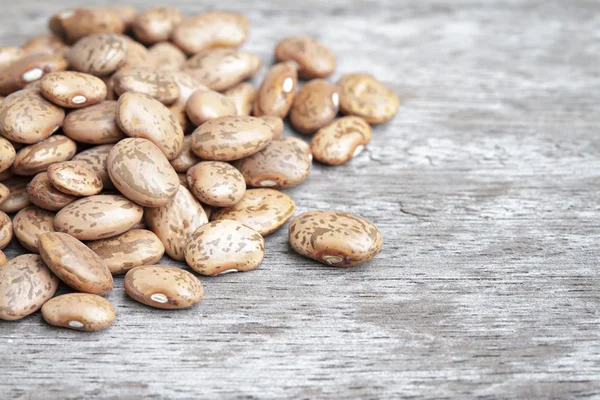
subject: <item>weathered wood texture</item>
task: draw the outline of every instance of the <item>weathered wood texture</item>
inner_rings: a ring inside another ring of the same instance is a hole
[[[385,242],[381,254],[370,263],[348,270],[329,269],[294,254],[287,243],[286,228],[267,238],[267,254],[263,266],[254,272],[203,279],[207,297],[198,308],[176,312],[151,309],[127,299],[119,277],[109,299],[117,306],[118,318],[113,328],[89,335],[44,325],[38,313],[19,322],[0,323],[0,397],[29,399],[64,398],[376,398],[423,397],[583,398],[600,396],[600,329],[599,226],[600,147],[598,143],[600,75],[600,3],[589,1],[473,1],[391,0],[221,1],[202,2],[178,1],[187,14],[209,8],[242,9],[252,20],[252,34],[245,47],[270,63],[275,42],[286,35],[309,33],[333,48],[340,59],[336,79],[343,72],[368,71],[393,87],[404,103],[394,122],[376,128],[370,148],[348,165],[332,168],[316,165],[306,183],[287,191],[298,203],[298,212],[314,209],[348,210],[373,220],[381,229]],[[4,4],[0,19],[0,37],[3,44],[17,44],[45,30],[45,20],[56,10],[78,4],[75,0],[53,1],[21,0]],[[141,9],[151,2],[136,1]]]

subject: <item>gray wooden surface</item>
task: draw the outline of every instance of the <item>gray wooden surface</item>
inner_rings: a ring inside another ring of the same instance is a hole
[[[600,3],[592,1],[451,1],[413,0],[178,1],[188,15],[207,8],[244,9],[253,23],[246,49],[257,52],[269,64],[277,39],[302,32],[314,35],[335,50],[340,60],[336,78],[343,72],[368,71],[393,87],[404,105],[393,122],[376,128],[369,149],[345,167],[316,166],[306,183],[287,191],[296,201],[300,212],[312,209],[347,210],[371,219],[381,228],[385,247],[374,261],[349,270],[329,269],[294,254],[287,244],[286,228],[267,238],[267,256],[261,268],[253,272],[203,279],[207,298],[195,309],[171,312],[147,308],[125,297],[120,277],[108,298],[118,307],[116,324],[104,332],[87,334],[52,328],[42,322],[39,313],[18,322],[0,323],[0,398],[40,399],[139,398],[397,398],[401,397],[506,398],[600,398],[599,225],[600,148],[598,138],[600,119]],[[5,2],[0,16],[0,36],[2,44],[19,44],[32,35],[44,32],[46,18],[56,10],[78,4],[75,0]],[[141,9],[152,2],[137,0]]]

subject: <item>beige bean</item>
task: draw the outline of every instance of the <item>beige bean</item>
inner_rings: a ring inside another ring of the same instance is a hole
[[[130,28],[138,13],[136,7],[131,5],[121,4],[107,4],[100,7],[108,10],[113,12],[119,16],[123,22],[126,29]]]
[[[192,137],[192,150],[201,158],[206,160],[227,161],[244,158],[261,150],[272,140],[273,132],[270,126],[262,120],[257,118],[246,116],[230,116],[214,119],[206,122],[195,130]]]
[[[313,157],[311,149],[309,143],[297,137],[294,137],[288,136],[286,137],[281,137],[277,139],[283,141],[294,144],[307,154],[308,158],[312,161]]]
[[[387,86],[370,75],[362,73],[354,73],[352,74],[346,74],[341,77],[337,84],[340,88],[340,109],[342,113],[361,117],[367,122],[371,124],[379,124],[389,121],[397,113],[399,106],[399,100],[395,93]]]
[[[311,134],[331,122],[338,113],[339,105],[339,91],[336,86],[322,79],[316,79],[306,83],[296,94],[290,114],[290,121],[297,132],[304,134]]]
[[[54,135],[35,144],[27,146],[18,151],[12,167],[13,172],[18,175],[25,175],[30,176],[46,170],[53,163],[69,160],[76,154],[76,143],[69,138],[63,135]]]
[[[80,40],[72,47],[67,56],[70,65],[73,70],[97,76],[106,76],[112,74],[125,63],[128,49],[127,42],[122,36],[111,34],[99,34],[87,36]]]
[[[187,238],[199,227],[207,223],[208,219],[200,202],[185,187],[180,186],[176,195],[164,206],[156,208],[146,208],[144,216],[147,226],[155,233],[164,245],[167,255],[175,260],[181,261],[184,260],[184,251]]]
[[[259,233],[235,221],[229,220],[219,220],[199,227],[187,240],[185,254],[187,264],[195,271],[203,275],[212,276],[232,272],[240,272],[252,270],[259,267],[264,256],[264,239]]]
[[[76,196],[88,196],[97,194],[101,192],[103,187],[101,179],[96,172],[77,161],[65,161],[50,165],[47,172],[52,185],[65,194]]]
[[[47,267],[39,255],[29,254],[25,254],[14,258],[0,268],[0,319],[5,320],[17,320],[25,317],[39,310],[45,302],[52,298],[58,287],[58,280]]]
[[[9,197],[0,204],[0,211],[7,213],[12,213],[17,212],[31,204],[26,191],[27,183],[28,185],[30,179],[18,176],[15,176],[2,181],[2,183],[9,189]]]
[[[169,160],[176,158],[183,148],[183,131],[180,125],[168,108],[158,101],[145,94],[137,93],[125,93],[119,99],[117,109],[116,119],[119,126],[126,135],[131,137],[148,139],[156,145]]]
[[[45,75],[54,71],[61,71],[65,70],[67,66],[67,62],[62,56],[53,54],[40,54],[38,53],[25,56],[19,59],[0,71],[0,95],[7,95],[19,90],[31,83],[40,79]]]
[[[293,103],[297,82],[297,73],[296,66],[290,62],[275,64],[268,72],[263,80],[258,92],[258,96],[253,108],[254,116],[271,115],[284,119],[287,115]]]
[[[153,7],[137,15],[133,23],[132,28],[134,34],[139,41],[146,44],[151,44],[163,41],[168,41],[173,30],[183,19],[181,12],[176,7],[162,7]]]
[[[242,199],[246,189],[246,184],[243,176],[238,170],[228,163],[217,161],[203,161],[190,168],[187,173],[187,179],[191,192],[197,199],[206,204],[218,207],[229,207],[234,205]]]
[[[41,80],[40,92],[46,99],[59,106],[67,108],[79,108],[84,107],[98,103],[105,99],[107,94],[107,89],[105,83],[100,79],[92,75],[71,71],[60,71],[50,73],[44,76]]]
[[[237,115],[241,115],[248,116],[252,114],[252,108],[257,96],[258,92],[256,88],[252,84],[248,82],[242,82],[226,90],[223,94],[231,100],[235,104],[237,112]]]
[[[13,164],[16,157],[16,152],[14,147],[12,143],[6,139],[0,136],[0,173],[5,171]]]
[[[186,113],[189,118],[195,126],[200,126],[205,122],[217,118],[227,116],[233,116],[237,115],[237,110],[235,104],[228,98],[222,94],[211,90],[212,91],[197,91],[191,95],[187,102],[185,107]]]
[[[365,146],[370,142],[372,134],[370,125],[361,118],[352,116],[348,116],[336,120],[330,124],[320,129],[313,137],[310,145],[311,151],[317,161],[331,165],[340,165],[345,163],[362,152]]]
[[[84,293],[70,293],[55,297],[44,304],[41,311],[44,319],[47,323],[54,326],[67,328],[79,331],[93,332],[105,329],[111,325],[115,318],[115,312],[114,308],[110,302],[102,297],[94,294]]]
[[[26,195],[30,202],[39,207],[51,211],[57,211],[78,199],[76,196],[68,195],[56,189],[49,179],[47,172],[41,172],[36,175],[27,186],[26,191]]]
[[[175,170],[179,173],[184,173],[186,172],[200,161],[200,158],[194,154],[191,147],[192,143],[192,137],[193,136],[189,135],[184,137],[183,149],[182,150],[178,157],[170,161],[171,164]]]
[[[311,161],[306,152],[294,144],[285,141],[277,140],[273,140],[262,150],[246,158],[237,161],[233,164],[241,173],[244,177],[247,185],[255,187],[269,187],[286,188],[294,186],[302,182],[307,178],[311,168]]]
[[[29,144],[36,143],[47,138],[62,126],[65,116],[64,110],[43,98],[40,94],[33,91],[26,90],[14,93],[5,98],[0,104],[0,132],[4,137],[12,142]],[[23,113],[28,113],[30,118],[23,118]]]
[[[28,250],[34,253],[39,253],[38,240],[39,235],[50,232],[54,232],[54,219],[55,213],[50,211],[45,210],[35,206],[29,206],[19,211],[15,216],[13,220],[13,224],[14,234],[21,245]]]
[[[301,35],[284,39],[277,44],[275,51],[275,57],[279,62],[288,61],[294,61],[299,65],[298,74],[302,79],[323,78],[329,76],[335,71],[336,65],[336,59],[335,55],[331,50],[321,43],[305,35]]]
[[[176,104],[181,104],[185,105],[190,96],[195,92],[199,90],[209,90],[205,85],[185,71],[170,71],[169,74],[170,76],[175,82],[179,88],[180,93],[180,97]]]
[[[181,49],[188,54],[195,54],[203,50],[221,47],[238,47],[246,40],[250,25],[248,19],[243,15],[238,13],[218,11],[205,12],[183,20],[173,31],[171,38],[174,43]]]
[[[81,242],[72,236],[61,232],[50,232],[39,235],[38,242],[41,257],[47,265],[58,278],[76,290],[81,292],[102,295],[109,293],[112,289],[113,281],[112,276],[108,268],[96,254]]]
[[[179,88],[173,79],[166,74],[152,68],[138,66],[119,71],[114,77],[114,90],[119,97],[124,93],[129,92],[144,93],[166,105],[172,104],[180,98]]]
[[[165,248],[159,239],[153,232],[143,229],[132,229],[122,234],[111,238],[87,242],[86,245],[100,257],[110,270],[113,275],[125,273],[136,266],[153,264],[159,261],[165,252]]]
[[[180,70],[186,61],[187,57],[180,49],[169,42],[161,42],[155,44],[149,48],[149,54],[153,57],[157,64],[157,69],[164,71]]]
[[[382,237],[376,226],[366,219],[359,216],[344,212],[316,210],[300,214],[291,221],[289,227],[289,242],[293,249],[300,254],[329,266],[342,267],[350,267],[370,260],[380,251],[382,244]]]
[[[243,81],[252,77],[259,71],[262,64],[260,58],[254,54],[234,49],[220,48],[215,49],[206,50],[196,54],[185,63],[184,67],[184,71],[197,79],[211,89],[218,91],[222,91],[233,87]]]
[[[93,34],[121,34],[125,29],[125,25],[120,17],[114,12],[108,9],[96,8],[76,8],[61,11],[53,16],[49,22],[49,29],[56,35],[60,37],[68,43],[74,43],[83,38]]]
[[[18,47],[0,47],[0,71],[1,71],[11,65],[11,64],[25,56],[27,52],[24,48]]]
[[[193,127],[194,127],[188,117],[185,108],[185,104],[181,104],[179,101],[174,104],[167,107],[171,112],[181,127],[184,134],[188,134]]]
[[[35,37],[29,40],[22,46],[22,50],[28,54],[37,54],[41,53],[48,54],[55,54],[64,57],[66,56],[70,48],[62,39],[54,35],[50,34]]]
[[[274,139],[280,138],[282,133],[284,129],[284,121],[279,117],[267,115],[263,115],[263,116],[258,117],[267,123],[271,128],[273,132],[273,135]]]
[[[143,215],[143,209],[123,196],[117,195],[96,195],[79,199],[63,208],[56,214],[54,223],[56,231],[69,234],[80,240],[96,240],[118,235],[127,231],[141,220]]]
[[[77,161],[82,163],[96,172],[102,181],[104,189],[108,189],[115,188],[109,176],[106,162],[109,153],[113,146],[112,144],[105,144],[107,145],[96,146],[75,155],[72,160]]]
[[[9,216],[5,213],[0,211],[0,249],[4,249],[8,245],[12,239],[13,235],[13,224]]]
[[[277,190],[260,188],[261,189],[247,189],[242,200],[232,207],[213,210],[211,217],[211,221],[222,220],[234,220],[260,233],[263,237],[273,232],[283,225],[293,214],[295,209],[295,204],[291,197]]]
[[[63,126],[63,131],[65,135],[72,139],[82,143],[99,144],[115,143],[126,137],[119,127],[116,121],[116,117],[117,101],[103,101],[101,103],[70,112],[65,118]]]
[[[123,71],[128,68],[141,67],[157,68],[156,61],[149,51],[146,47],[127,36],[121,36],[127,44],[127,51],[124,62],[119,71]]]

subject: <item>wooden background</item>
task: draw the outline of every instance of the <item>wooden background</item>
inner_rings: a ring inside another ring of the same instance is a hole
[[[384,249],[372,262],[347,270],[327,268],[294,254],[287,243],[287,227],[268,237],[266,259],[258,271],[202,279],[207,297],[197,308],[181,311],[160,311],[135,303],[124,294],[120,277],[108,298],[117,306],[116,324],[104,332],[88,334],[53,328],[43,323],[39,312],[19,322],[0,322],[0,398],[38,399],[141,398],[384,398],[417,397],[589,398],[600,396],[600,290],[599,267],[600,105],[600,3],[593,1],[354,0],[210,1],[181,0],[177,2],[187,14],[217,7],[247,12],[253,26],[246,49],[258,53],[268,65],[278,38],[303,33],[313,35],[335,50],[340,61],[336,79],[344,72],[368,71],[394,88],[404,103],[394,121],[376,128],[370,148],[344,167],[316,166],[305,183],[286,192],[296,200],[299,212],[314,209],[337,209],[359,214],[377,223],[384,237]],[[45,31],[46,19],[55,11],[81,3],[74,0],[5,2],[0,13],[0,43],[15,45]],[[12,257],[20,250],[15,246],[6,252]],[[154,2],[137,0],[141,9]]]

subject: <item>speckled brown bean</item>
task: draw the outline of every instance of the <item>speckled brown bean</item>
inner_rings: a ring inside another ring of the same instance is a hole
[[[13,235],[13,224],[9,216],[5,213],[0,211],[0,249],[4,249],[8,245],[12,239]]]
[[[93,34],[115,34],[122,33],[125,29],[125,25],[117,13],[107,9],[97,8],[76,8],[74,9],[64,10],[54,15],[49,22],[49,29],[56,35],[60,37],[68,43],[75,43],[80,39]]]
[[[155,60],[157,65],[157,69],[164,71],[180,70],[183,66],[187,58],[185,54],[178,48],[169,42],[161,42],[155,44],[149,48],[149,53]]]
[[[58,278],[76,290],[81,292],[102,295],[109,293],[112,289],[113,281],[112,276],[109,269],[97,255],[80,241],[68,234],[57,232],[49,232],[39,236],[38,240],[40,255],[46,264]]]
[[[66,194],[76,196],[89,196],[97,194],[101,192],[103,187],[101,180],[97,173],[88,167],[81,163],[76,161],[65,161],[50,165],[47,171],[51,183],[60,191]]]
[[[15,176],[1,182],[9,189],[9,197],[0,204],[0,211],[7,213],[14,213],[26,207],[31,204],[26,191],[27,185],[29,182],[29,178]]]
[[[40,92],[46,99],[59,106],[67,108],[80,108],[95,104],[105,99],[107,94],[107,89],[105,83],[99,78],[89,74],[71,71],[59,71],[45,75],[41,80]]]
[[[69,50],[69,46],[60,38],[54,35],[50,34],[35,37],[27,41],[21,48],[28,54],[36,54],[40,53],[49,54],[55,54],[65,57]]]
[[[186,188],[180,186],[178,192],[172,200],[163,207],[146,209],[144,215],[145,220],[148,226],[159,238],[165,247],[166,253],[175,260],[181,261],[184,260],[184,251],[187,238],[199,227],[207,223],[208,219],[201,204],[198,201]]]
[[[125,60],[120,70],[123,71],[129,68],[139,67],[143,67],[156,68],[156,60],[152,56],[146,47],[130,38],[127,36],[121,36],[126,41],[127,45],[127,51],[126,55]]]
[[[217,11],[205,12],[183,20],[173,31],[171,39],[178,47],[188,54],[195,54],[203,50],[221,47],[238,47],[246,40],[248,33],[250,24],[247,18],[243,15],[238,13]]]
[[[258,72],[262,64],[260,58],[254,54],[234,49],[230,49],[218,48],[220,49],[206,50],[195,55],[186,62],[184,66],[184,71],[190,74],[211,89],[218,91],[222,91],[228,89],[253,76]]]
[[[9,197],[10,193],[10,191],[8,187],[1,183],[0,184],[0,204]]]
[[[54,225],[57,231],[69,234],[80,240],[96,240],[118,235],[127,231],[141,220],[143,215],[143,208],[132,202],[123,196],[117,195],[96,195],[77,200],[60,210],[55,217]]]
[[[45,302],[52,298],[58,287],[58,280],[47,267],[39,255],[29,254],[25,254],[14,258],[0,268],[0,319],[5,320],[17,320],[25,317],[40,309]]]
[[[336,59],[335,55],[331,50],[321,43],[305,35],[292,37],[281,40],[277,45],[275,51],[275,58],[279,61],[288,61],[293,60],[299,65],[298,72],[299,76],[303,79],[321,78],[329,76],[335,71],[336,65]]]
[[[25,175],[30,176],[46,170],[53,163],[69,160],[76,154],[76,143],[69,138],[63,135],[54,135],[40,142],[23,148],[17,152],[16,158],[11,168],[16,175]]]
[[[191,147],[192,141],[192,135],[184,136],[184,141],[183,148],[181,152],[178,157],[170,161],[171,164],[175,170],[179,173],[185,173],[192,167],[200,161],[200,158],[194,154]]]
[[[319,79],[315,79],[305,84],[296,94],[292,108],[290,112],[290,121],[297,132],[304,134],[311,134],[332,121],[338,113],[339,105],[339,97],[338,88],[325,80]]]
[[[82,293],[69,293],[52,298],[42,306],[41,312],[44,319],[50,325],[81,331],[92,332],[103,330],[111,325],[115,318],[115,312],[114,308],[110,302],[102,297],[94,294]]]
[[[14,147],[12,143],[6,139],[0,136],[0,173],[6,171],[13,163],[16,157],[16,152]]]
[[[259,233],[233,220],[219,220],[199,227],[187,240],[185,253],[186,263],[195,271],[203,275],[212,276],[232,272],[240,272],[252,270],[259,267],[264,256],[264,239]]]
[[[235,104],[237,112],[237,115],[241,115],[248,116],[252,114],[252,108],[257,96],[258,91],[251,83],[247,82],[242,82],[226,90],[223,94],[231,100]]]
[[[296,66],[290,62],[275,64],[268,72],[263,81],[258,92],[258,96],[253,108],[254,116],[271,115],[284,119],[288,113],[293,103],[297,82],[297,73]]]
[[[125,273],[136,266],[153,264],[159,261],[165,252],[165,248],[159,239],[153,232],[143,229],[132,229],[122,234],[111,238],[94,241],[86,243],[88,247],[98,255],[104,262],[110,270],[113,275]]]
[[[127,136],[147,139],[154,143],[163,153],[170,160],[176,158],[182,149],[183,145],[183,131],[180,125],[168,108],[158,101],[145,94],[135,93],[125,93],[119,99],[117,109],[116,119],[119,126]]]
[[[397,113],[399,106],[399,100],[395,93],[388,87],[369,74],[360,73],[344,74],[337,83],[340,89],[340,109],[342,113],[361,117],[370,124],[379,124],[389,121]]]
[[[38,240],[38,236],[42,234],[55,231],[54,226],[54,219],[55,213],[40,208],[35,206],[30,206],[19,211],[15,216],[13,220],[13,226],[14,234],[21,245],[28,250],[34,253],[39,253]]]
[[[201,159],[220,161],[227,161],[241,159],[262,150],[272,140],[273,132],[270,126],[261,119],[247,116],[232,116],[228,117],[222,117],[208,121],[195,130],[192,137],[192,149]]]
[[[108,171],[112,181],[120,192],[131,200],[146,207],[159,207],[165,205],[177,192],[179,185],[179,180],[176,172],[167,159],[153,143],[145,139],[135,138],[128,138],[117,143],[110,151],[107,159]]]
[[[66,116],[63,126],[63,131],[65,135],[72,139],[82,143],[95,144],[100,144],[115,143],[126,137],[119,127],[115,120],[116,115],[117,101],[104,101],[100,103],[71,112]]]
[[[174,81],[166,73],[147,67],[138,66],[119,71],[114,77],[114,90],[119,97],[126,92],[144,93],[166,105],[172,104],[180,98],[179,88]]]
[[[304,213],[299,215],[292,220],[289,226],[289,243],[295,251],[304,256],[318,261],[326,265],[338,267],[350,267],[370,260],[380,251],[382,244],[382,237],[376,226],[366,219],[359,216],[344,212],[316,210]]]
[[[188,117],[196,126],[200,126],[205,122],[217,118],[227,116],[233,116],[237,115],[237,110],[235,104],[227,97],[220,93],[211,90],[209,91],[197,91],[191,95],[186,104],[185,110]]]
[[[259,118],[265,121],[271,128],[273,132],[273,135],[274,139],[280,138],[284,128],[284,121],[280,118],[275,116],[263,115],[265,116],[260,116]]]
[[[365,146],[370,142],[372,134],[370,125],[361,118],[352,116],[348,116],[339,119],[320,129],[313,137],[311,141],[310,147],[315,159],[323,163],[331,165],[340,165],[345,163],[362,152]]]
[[[27,186],[26,190],[26,194],[29,200],[32,203],[43,209],[51,211],[57,211],[78,199],[76,196],[72,196],[61,192],[57,189],[52,184],[48,176],[47,172],[43,172],[36,175]]]
[[[7,95],[23,88],[29,84],[42,78],[44,75],[54,71],[62,71],[66,69],[67,65],[67,61],[60,55],[48,54],[32,54],[23,57],[14,62],[4,69],[0,71],[0,95]]]
[[[27,53],[23,48],[19,47],[0,47],[0,71],[6,68],[13,63],[26,55]]]
[[[234,205],[242,199],[246,189],[246,184],[242,175],[238,170],[228,163],[216,161],[205,161],[197,164],[188,170],[187,174],[187,178],[190,190],[195,197],[202,202],[217,207],[229,207]]]
[[[147,44],[151,44],[163,41],[168,41],[173,30],[183,19],[181,12],[176,7],[162,7],[153,7],[139,14],[134,21],[132,27],[133,33],[140,42]]]
[[[283,141],[294,144],[295,145],[300,148],[303,152],[305,152],[311,161],[313,160],[312,150],[311,152],[310,146],[307,142],[297,137],[285,136],[287,137],[281,137],[277,139]]]
[[[6,265],[8,261],[6,256],[4,252],[0,250],[0,266]]]
[[[286,188],[294,186],[304,181],[308,176],[312,165],[311,160],[304,150],[300,148],[295,144],[279,140],[273,140],[269,145],[259,152],[241,160],[236,161],[233,165],[242,173],[248,186],[259,187],[269,187]]]
[[[102,181],[104,189],[108,189],[115,188],[108,174],[107,165],[106,161],[110,150],[113,146],[111,143],[106,145],[96,146],[75,155],[72,160],[83,163],[96,172]]]
[[[202,301],[204,291],[201,283],[194,275],[187,271],[174,267],[159,265],[150,265],[148,266],[139,266],[129,271],[125,276],[124,285],[126,293],[135,300],[143,304],[153,307],[163,309],[178,309],[190,307]]]
[[[184,134],[188,134],[193,127],[194,127],[188,117],[185,108],[185,104],[181,104],[179,101],[174,104],[169,106],[168,108],[171,112],[181,127]]]
[[[4,99],[0,104],[0,132],[4,137],[12,142],[29,144],[36,143],[47,138],[59,128],[63,123],[65,116],[64,110],[48,101],[35,91],[24,90],[12,94]]]
[[[211,220],[234,220],[243,224],[265,236],[273,232],[283,225],[293,214],[295,209],[295,203],[289,196],[279,191],[272,189],[247,189],[242,200],[232,207],[214,210],[211,215]]]
[[[209,90],[206,86],[186,72],[182,71],[170,71],[169,75],[175,82],[178,85],[180,93],[180,98],[176,104],[181,104],[185,105],[190,96],[195,92],[199,90]]]
[[[110,34],[100,34],[87,36],[76,43],[69,52],[67,57],[72,69],[82,72],[97,76],[108,76],[122,66],[125,62],[128,47],[125,39],[118,35]]]

